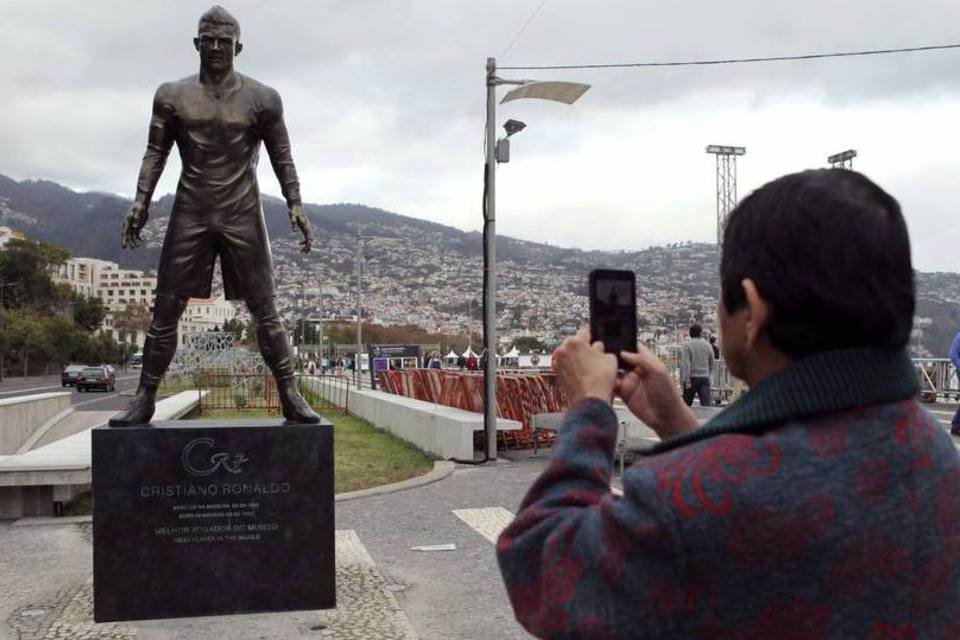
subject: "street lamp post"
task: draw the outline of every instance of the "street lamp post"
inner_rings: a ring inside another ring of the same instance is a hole
[[[359,390],[362,378],[360,367],[361,363],[362,335],[362,290],[363,268],[363,242],[362,229],[358,227],[357,238],[357,255],[356,259],[357,265],[356,336],[356,351],[354,361],[354,370],[356,385]]]
[[[586,84],[556,81],[510,80],[497,77],[496,58],[487,58],[485,80],[487,92],[485,151],[484,218],[483,240],[484,260],[484,294],[483,298],[485,363],[484,368],[484,424],[486,447],[486,458],[492,460],[497,459],[496,392],[496,259],[495,243],[496,201],[495,194],[497,162],[509,162],[509,137],[523,128],[523,123],[511,121],[505,125],[508,136],[498,145],[496,139],[496,88],[501,85],[519,85],[506,94],[501,102],[527,98],[548,100],[570,104],[576,102],[591,86]]]

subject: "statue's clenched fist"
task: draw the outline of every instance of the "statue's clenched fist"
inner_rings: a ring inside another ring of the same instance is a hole
[[[146,206],[138,202],[134,202],[129,211],[125,219],[122,234],[122,248],[137,248],[142,242],[140,234],[148,219],[148,211]]]

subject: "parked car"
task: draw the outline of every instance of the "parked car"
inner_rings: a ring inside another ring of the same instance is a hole
[[[87,367],[82,370],[76,382],[78,392],[87,391],[92,388],[97,388],[112,392],[115,388],[115,375],[104,365],[100,365],[95,367]]]
[[[75,385],[77,379],[80,374],[86,367],[82,365],[71,364],[64,367],[61,376],[61,382],[63,387],[66,387]]]
[[[134,369],[139,369],[142,365],[143,355],[141,351],[130,356],[128,363],[129,366]]]

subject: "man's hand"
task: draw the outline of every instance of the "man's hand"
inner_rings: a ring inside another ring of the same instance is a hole
[[[301,253],[309,253],[312,246],[312,233],[309,221],[301,204],[295,204],[289,208],[289,214],[292,227],[294,231],[299,230],[303,236],[303,240],[300,243]]]
[[[663,439],[695,429],[699,426],[699,422],[693,412],[683,401],[664,364],[648,349],[638,344],[638,353],[622,352],[620,357],[632,368],[619,381],[617,392],[627,405],[631,412],[649,426]]]
[[[137,248],[142,242],[140,234],[148,219],[148,206],[138,202],[134,202],[131,207],[125,219],[122,231],[122,248]]]
[[[692,385],[692,381],[689,379],[685,379],[683,382],[683,388],[686,389],[690,389]]]
[[[589,341],[589,331],[581,330],[573,337],[567,338],[555,352],[553,358],[553,365],[558,375],[560,384],[566,395],[571,407],[584,398],[597,398],[609,403],[616,385],[617,367],[617,360],[614,355],[604,353],[602,343],[598,342],[591,345]]]

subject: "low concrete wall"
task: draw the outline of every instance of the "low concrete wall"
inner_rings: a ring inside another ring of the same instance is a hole
[[[96,412],[102,419],[90,423],[82,431],[47,445],[20,454],[0,456],[0,520],[17,518],[27,515],[53,515],[54,502],[67,502],[77,493],[88,488],[91,482],[91,442],[90,429],[104,423],[109,416]],[[196,391],[180,393],[157,403],[154,419],[159,420],[179,419],[194,409],[199,404],[199,396]]]
[[[483,430],[483,415],[383,392],[350,388],[347,407],[351,414],[366,420],[378,428],[387,431],[425,451],[443,458],[457,458],[470,459],[474,458],[473,433]],[[327,400],[335,400],[334,395],[343,392],[329,384],[321,386],[308,378],[301,378],[301,383],[315,394],[327,396]],[[521,422],[501,418],[498,422],[498,430],[518,430],[522,428]]]
[[[70,392],[53,392],[0,400],[0,455],[8,455],[17,452],[20,447],[31,438],[35,431],[56,415],[71,408]]]

